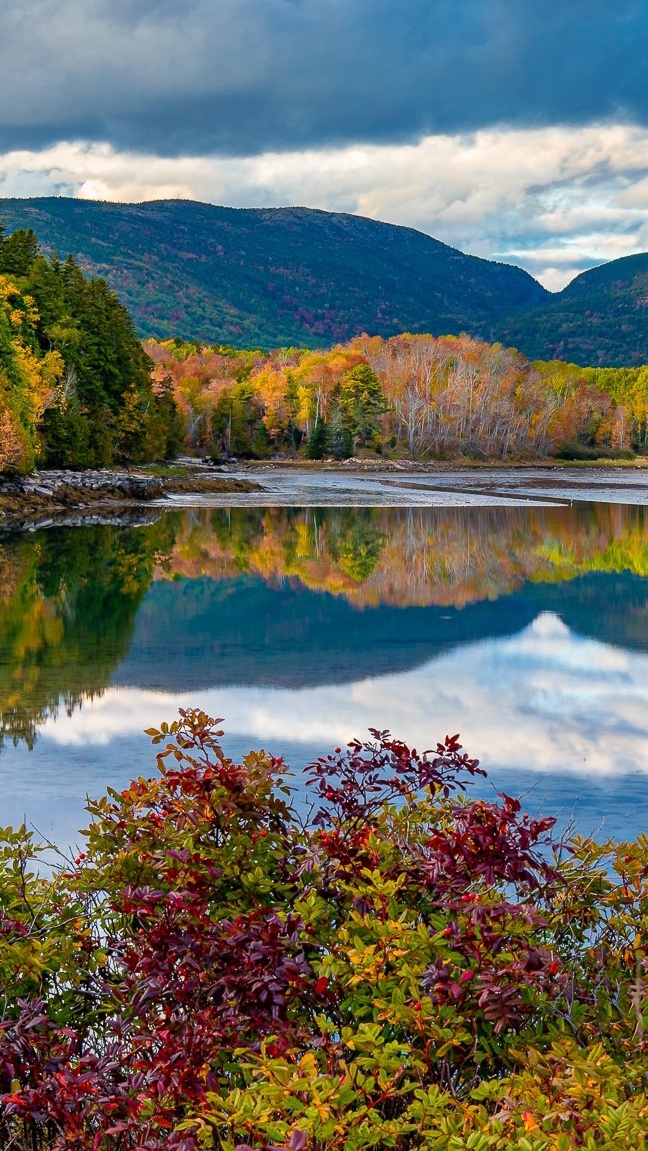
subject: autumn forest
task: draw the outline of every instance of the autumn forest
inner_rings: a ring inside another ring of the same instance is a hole
[[[126,310],[102,279],[87,279],[73,258],[44,257],[32,231],[18,231],[6,237],[0,230],[0,471],[26,473],[34,467],[79,468],[147,463],[185,453],[214,459],[284,457],[344,459],[360,455],[387,458],[501,460],[596,458],[644,453],[648,444],[648,368],[583,368],[560,361],[530,362],[516,351],[463,336],[398,335],[388,339],[365,335],[325,351],[294,348],[244,351],[226,346],[206,346],[177,339],[140,342]]]
[[[154,386],[172,392],[184,419],[186,449],[217,458],[229,455],[256,457],[299,453],[311,458],[345,458],[363,451],[414,458],[539,459],[552,455],[583,458],[644,451],[647,443],[648,368],[582,368],[557,361],[530,363],[514,350],[460,336],[403,335],[387,339],[363,336],[328,352],[282,349],[267,353],[201,347],[177,341],[144,343],[145,350],[153,361]]]

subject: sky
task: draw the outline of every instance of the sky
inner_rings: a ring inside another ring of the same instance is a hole
[[[471,253],[522,265],[551,289],[558,289],[586,267],[648,248],[648,6],[641,0],[324,0],[4,0],[0,10],[0,196],[65,195],[128,201],[180,196],[237,206],[301,205],[359,213],[419,229]]]

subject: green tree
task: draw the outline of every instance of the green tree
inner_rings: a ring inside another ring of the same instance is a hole
[[[314,460],[319,460],[323,459],[326,453],[327,443],[327,428],[324,420],[318,419],[315,423],[307,444],[307,458]]]
[[[337,407],[329,421],[328,432],[328,448],[332,456],[336,459],[347,459],[353,455],[353,438],[351,432],[340,411]]]
[[[116,453],[119,460],[128,463],[141,463],[145,454],[146,414],[140,393],[135,385],[131,386],[123,395],[120,409],[116,421]]]
[[[0,232],[0,274],[22,278],[28,276],[39,251],[38,239],[31,228],[27,230],[19,229],[8,236]]]
[[[95,454],[91,447],[92,429],[89,418],[81,410],[77,395],[72,395],[64,405],[59,403],[51,406],[44,413],[41,425],[42,452],[41,461],[44,467],[77,470],[92,466],[95,460]]]
[[[147,398],[145,413],[144,459],[149,460],[162,460],[175,458],[182,449],[185,432],[184,419],[174,399],[172,380],[167,375],[163,380],[154,384],[152,396]]]
[[[360,364],[348,372],[339,389],[339,409],[343,423],[348,430],[353,440],[364,447],[378,431],[378,416],[386,410],[385,399],[380,381],[376,373],[366,364]]]

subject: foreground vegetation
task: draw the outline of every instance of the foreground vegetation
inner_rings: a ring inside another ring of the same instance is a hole
[[[333,752],[307,769],[315,809],[304,825],[279,759],[255,751],[237,765],[222,752],[214,720],[192,710],[150,736],[158,747],[159,773],[92,803],[86,850],[47,880],[32,873],[38,850],[24,829],[2,832],[0,979],[5,1014],[0,1030],[1,1139],[4,1147],[94,1151],[286,1148],[290,1151],[380,1148],[483,1151],[645,1147],[648,1127],[647,841],[602,847],[579,839],[557,845],[552,818],[532,818],[509,796],[470,802],[461,792],[479,770],[453,736],[423,755],[383,732]]]

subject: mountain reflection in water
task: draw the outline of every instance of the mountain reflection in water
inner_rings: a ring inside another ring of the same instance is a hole
[[[572,508],[293,509],[212,509],[165,513],[154,523],[138,527],[99,526],[52,529],[0,539],[0,729],[4,737],[32,744],[43,721],[101,693],[109,683],[180,692],[234,683],[279,685],[296,688],[403,672],[452,647],[519,631],[543,611],[554,611],[576,632],[629,648],[648,649],[648,508],[582,503]]]
[[[616,810],[618,826],[643,820],[648,804],[648,592],[648,509],[626,505],[580,504],[573,507],[381,509],[195,509],[162,513],[147,525],[57,528],[0,537],[0,771],[8,810],[54,811],[67,804],[78,827],[82,795],[151,769],[153,760],[140,730],[195,702],[224,717],[233,752],[264,742],[299,766],[331,743],[373,725],[392,725],[403,738],[431,743],[448,730],[461,730],[470,751],[498,770],[515,773],[514,791],[547,772],[548,806],[569,769],[578,776],[564,804],[580,796],[595,820]],[[616,773],[614,801],[599,781]]]

